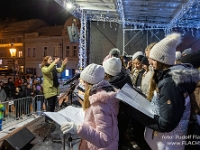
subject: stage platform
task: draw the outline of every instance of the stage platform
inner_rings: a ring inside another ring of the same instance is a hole
[[[0,145],[2,145],[3,141],[14,134],[14,133],[19,132],[22,128],[26,127],[35,137],[36,138],[23,149],[26,150],[63,150],[63,144],[60,140],[64,139],[63,138],[63,135],[61,131],[60,132],[60,127],[56,124],[54,124],[55,129],[53,132],[52,130],[53,128],[50,129],[51,131],[47,135],[48,129],[49,131],[50,125],[52,128],[51,124],[48,124],[44,122],[44,118],[46,118],[42,115],[43,116],[36,116],[31,118],[19,123],[17,123],[4,130],[0,132]],[[73,140],[71,143],[73,147],[73,150],[78,150],[78,146],[80,141],[80,137],[79,139],[76,134],[72,138],[77,140]],[[70,143],[68,142],[69,136],[70,135],[66,135],[65,150],[69,150],[69,147]],[[44,138],[46,134],[47,134],[45,141]],[[53,142],[54,139],[57,142]],[[23,136],[25,135],[20,135]]]

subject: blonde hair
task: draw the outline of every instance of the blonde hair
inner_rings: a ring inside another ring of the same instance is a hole
[[[146,47],[145,52],[146,52],[152,49],[153,47],[156,43],[157,42],[154,42],[150,44]]]
[[[48,59],[52,56],[45,56],[42,61],[41,66],[41,68],[48,64],[47,61],[48,63]]]
[[[92,86],[91,84],[88,84],[88,86],[85,92],[83,104],[83,110],[85,110],[90,107],[90,104],[89,99],[90,93]]]
[[[155,89],[158,93],[157,82],[156,83],[157,78],[157,75],[155,71],[150,82],[150,86],[147,97],[148,100],[151,101],[153,97]],[[160,70],[165,70],[169,68],[170,66],[171,65],[164,64],[160,62],[157,61],[157,65],[159,69],[160,67]]]
[[[105,80],[109,80],[113,77],[115,77],[106,73],[105,74]]]

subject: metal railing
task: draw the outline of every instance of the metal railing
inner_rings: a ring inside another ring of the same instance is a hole
[[[45,109],[44,100],[44,96],[42,95],[38,95],[34,97],[27,97],[16,99],[11,100],[3,102],[1,103],[4,105],[5,109],[2,121],[2,129],[4,129],[10,126],[24,121],[30,118],[35,118],[36,116],[40,116]]]

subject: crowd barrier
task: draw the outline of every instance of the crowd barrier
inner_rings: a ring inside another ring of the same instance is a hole
[[[3,129],[11,125],[11,124],[15,124],[23,121],[30,118],[35,116],[36,115],[40,116],[45,109],[45,100],[43,95],[38,95],[34,97],[27,97],[16,99],[11,100],[3,102],[2,103],[4,106],[5,110],[3,113],[2,125],[2,129]]]

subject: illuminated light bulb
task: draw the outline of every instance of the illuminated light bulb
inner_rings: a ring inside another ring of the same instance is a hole
[[[72,9],[73,8],[73,4],[70,2],[69,1],[66,5],[67,9]]]

